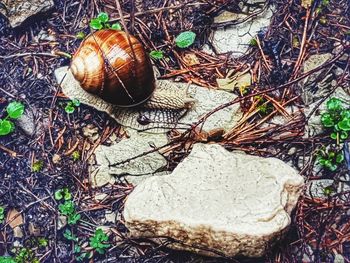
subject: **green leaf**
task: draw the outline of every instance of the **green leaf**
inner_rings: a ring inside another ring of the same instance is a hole
[[[76,38],[79,39],[84,39],[85,37],[85,33],[83,32],[79,32],[76,34]]]
[[[75,107],[71,105],[68,104],[65,108],[66,113],[70,114],[74,112],[75,111]]]
[[[67,228],[63,234],[64,237],[68,240],[77,242],[78,240],[78,239],[75,235],[74,237],[73,233],[68,229]]]
[[[65,201],[64,203],[59,205],[58,207],[61,214],[65,215],[69,215],[75,212],[75,210],[73,201]]]
[[[194,32],[190,31],[186,31],[181,33],[175,38],[175,41],[176,45],[180,48],[186,48],[190,46],[194,43],[196,36],[196,34]]]
[[[108,241],[108,236],[101,230],[103,229],[97,229],[95,232],[94,236],[90,237],[90,246],[94,248],[99,254],[104,254],[106,249],[110,247],[110,244],[108,244],[102,243]]]
[[[122,28],[121,24],[117,22],[117,23],[112,24],[111,29],[118,30],[122,30]]]
[[[341,152],[337,154],[336,158],[336,162],[338,163],[342,163],[344,160],[344,156],[342,152]]]
[[[71,156],[72,156],[73,161],[78,161],[80,158],[80,152],[77,150],[73,152]]]
[[[45,238],[39,238],[38,241],[39,246],[42,247],[46,247],[48,244],[48,240]]]
[[[66,201],[71,199],[72,196],[68,189],[69,188],[64,188],[63,190],[64,198]]]
[[[81,246],[77,245],[75,245],[74,248],[74,253],[80,253],[81,251]]]
[[[332,186],[328,186],[323,189],[324,194],[328,196],[332,194],[333,192],[334,194],[334,188]]]
[[[62,193],[62,189],[58,189],[60,190],[55,191],[54,196],[56,200],[61,200],[63,197]]]
[[[90,23],[91,24],[89,24],[92,29],[99,30],[103,28],[103,26],[100,20],[96,18],[94,19],[92,19]]]
[[[68,223],[69,225],[73,225],[77,223],[81,218],[81,215],[79,214],[74,213],[76,214],[72,214],[68,216]]]
[[[44,163],[42,160],[39,160],[35,161],[32,165],[32,172],[40,172],[42,170]]]
[[[326,127],[333,127],[335,124],[333,119],[331,115],[332,114],[327,113],[323,113],[321,116],[321,123]]]
[[[10,118],[17,119],[23,115],[24,111],[24,105],[20,102],[11,102],[7,107],[6,109],[8,114]]]
[[[336,164],[330,164],[328,167],[328,169],[332,171],[336,171],[338,167]]]
[[[100,22],[105,23],[109,21],[109,17],[107,13],[103,12],[100,12],[97,17],[97,18]]]
[[[331,98],[331,99],[327,101],[327,106],[328,110],[332,111],[341,110],[342,108],[342,104],[341,100],[340,100],[336,98]]]
[[[338,123],[338,126],[341,130],[346,131],[350,131],[350,121],[349,119],[345,119],[341,121]]]
[[[72,102],[73,105],[77,107],[81,106],[80,105],[80,101],[77,99],[73,99]]]
[[[8,135],[10,133],[14,130],[14,125],[11,121],[7,120],[1,120],[0,118],[0,136]]]
[[[340,134],[340,139],[343,140],[347,139],[348,137],[348,132],[344,131],[341,131]]]
[[[344,119],[350,119],[350,110],[343,110],[341,113],[341,117]]]
[[[337,133],[336,132],[332,132],[330,136],[332,139],[336,140],[337,138]]]
[[[257,40],[254,38],[253,38],[249,41],[249,45],[252,46],[257,46],[258,44]]]
[[[163,52],[164,51],[158,51],[154,50],[150,52],[150,57],[153,59],[158,60],[163,58],[164,57]]]
[[[0,256],[0,263],[16,263],[15,259],[11,257],[4,256]]]

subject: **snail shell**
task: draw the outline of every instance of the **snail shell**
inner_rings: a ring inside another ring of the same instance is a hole
[[[83,41],[73,57],[71,67],[72,74],[80,83],[82,88],[88,92],[99,96],[104,100],[120,107],[132,107],[143,103],[149,99],[155,90],[155,81],[154,74],[150,60],[141,43],[134,37],[129,35],[131,46],[129,44],[128,38],[125,32],[111,29],[106,29],[97,31],[90,35]]]

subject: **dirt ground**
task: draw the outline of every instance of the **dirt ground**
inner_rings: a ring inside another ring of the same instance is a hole
[[[89,159],[97,145],[111,143],[110,136],[117,136],[118,140],[126,137],[123,128],[106,114],[82,104],[69,115],[65,109],[70,100],[62,93],[53,73],[56,68],[69,65],[71,60],[62,53],[74,54],[82,40],[75,37],[79,33],[90,34],[89,21],[102,11],[107,12],[113,21],[120,21],[115,0],[56,0],[52,11],[29,19],[20,27],[12,30],[6,18],[0,15],[0,117],[5,118],[7,105],[13,101],[21,101],[25,106],[26,123],[15,123],[15,130],[7,136],[0,136],[0,207],[4,208],[5,220],[0,223],[0,256],[11,256],[19,259],[15,262],[76,262],[78,257],[86,252],[85,262],[325,262],[334,262],[335,253],[343,255],[345,262],[350,262],[349,213],[350,199],[346,191],[322,199],[303,194],[292,217],[292,224],[283,242],[277,243],[263,259],[204,258],[194,254],[174,251],[165,248],[170,239],[160,245],[146,240],[137,240],[128,238],[121,214],[125,197],[132,191],[132,185],[125,182],[119,182],[96,189],[91,187],[88,174]],[[229,69],[235,72],[249,70],[255,82],[244,91],[234,90],[239,97],[234,103],[239,103],[246,116],[244,124],[215,141],[230,150],[242,150],[251,154],[276,157],[294,165],[307,180],[330,179],[338,180],[348,173],[349,169],[345,161],[334,174],[324,170],[315,174],[314,169],[317,149],[332,142],[327,133],[308,137],[303,136],[309,116],[303,116],[278,127],[261,125],[277,115],[283,114],[289,105],[303,110],[302,91],[298,83],[313,72],[303,73],[302,64],[310,55],[328,53],[334,54],[336,47],[340,48],[342,53],[333,56],[332,60],[316,70],[320,75],[328,73],[330,69],[341,68],[342,74],[331,76],[338,86],[349,87],[349,56],[345,59],[339,59],[350,52],[350,1],[316,1],[306,10],[300,1],[284,1],[272,0],[267,3],[276,7],[269,27],[260,31],[255,42],[247,43],[249,48],[246,54],[237,58],[229,54],[209,54],[202,51],[202,46],[210,43],[210,31],[235,25],[237,21],[215,23],[213,18],[224,11],[243,12],[238,1],[226,0],[206,1],[202,0],[170,1],[149,0],[145,1],[124,0],[120,2],[129,31],[140,39],[147,51],[162,49],[167,59],[154,61],[164,79],[176,77],[179,81],[196,83],[201,86],[214,89],[219,88],[215,79],[225,77]],[[172,150],[168,156],[169,163],[167,168],[170,172],[186,155],[193,143],[203,139],[193,127],[180,136],[174,130],[168,133],[173,142]],[[63,236],[67,227],[59,228],[62,218],[59,206],[63,201],[55,199],[55,191],[68,188],[77,212],[82,217],[77,224],[69,225],[68,229],[79,239],[78,243]],[[195,54],[200,61],[200,65],[187,65],[184,59],[185,52],[174,47],[173,38],[187,29],[198,34],[195,43],[187,51]],[[99,224],[109,228],[109,246],[103,254],[96,253],[91,247],[89,241]],[[98,140],[92,140],[84,134],[83,128],[90,125],[97,128]],[[114,222],[106,221],[105,212],[115,212],[117,216]],[[267,107],[255,111],[260,105],[257,96],[263,97]],[[16,228],[9,214],[18,216],[20,229]],[[332,91],[331,87],[323,100],[328,99]],[[49,38],[38,38],[44,32]],[[76,251],[77,244],[82,248],[81,252]]]

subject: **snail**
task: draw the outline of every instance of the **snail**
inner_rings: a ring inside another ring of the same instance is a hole
[[[128,35],[122,31],[110,29],[103,29],[95,32],[89,35],[82,43],[72,58],[71,71],[74,77],[80,84],[82,88],[88,92],[96,95],[108,102],[121,108],[130,107],[142,107],[151,109],[178,110],[191,108],[194,104],[195,100],[187,95],[187,93],[179,92],[176,86],[164,88],[155,80],[153,68],[149,57],[142,45],[134,36]]]

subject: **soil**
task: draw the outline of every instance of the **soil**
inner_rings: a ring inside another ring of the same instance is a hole
[[[301,262],[309,256],[315,262],[333,262],[335,253],[342,254],[346,262],[350,262],[349,219],[348,211],[350,204],[349,196],[343,193],[324,199],[311,198],[304,193],[292,217],[292,224],[283,242],[277,243],[263,259],[227,258],[204,258],[194,254],[174,251],[165,248],[168,240],[160,245],[147,240],[129,240],[122,218],[123,201],[132,188],[127,182],[120,182],[97,189],[91,187],[88,168],[93,151],[99,144],[109,144],[112,135],[122,139],[125,135],[122,127],[107,115],[82,104],[70,115],[64,110],[69,100],[61,91],[53,73],[57,67],[69,65],[71,59],[58,55],[64,52],[72,55],[82,41],[75,36],[78,32],[90,33],[89,21],[101,11],[109,13],[112,21],[117,21],[119,16],[114,0],[55,0],[55,6],[51,13],[31,18],[19,28],[10,28],[7,19],[0,14],[0,118],[6,117],[6,106],[12,101],[20,101],[25,105],[26,111],[34,116],[33,121],[37,130],[32,134],[28,134],[15,122],[15,130],[9,135],[0,137],[0,206],[5,207],[5,215],[15,209],[23,215],[22,236],[15,236],[14,231],[7,220],[0,224],[0,255],[18,256],[17,244],[34,252],[24,262],[76,262],[78,253],[74,253],[74,242],[67,240],[63,234],[66,228],[70,229],[79,239],[84,251],[91,252],[93,260],[85,258],[86,262],[280,262]],[[237,58],[229,54],[207,54],[200,50],[203,45],[210,42],[210,33],[213,29],[232,26],[236,21],[216,25],[213,18],[224,11],[244,12],[237,1],[229,0],[203,1],[165,1],[151,0],[143,1],[126,0],[120,1],[129,32],[138,37],[148,51],[162,49],[168,59],[155,62],[163,78],[176,77],[178,81],[192,82],[207,88],[217,88],[216,79],[225,76],[229,69],[239,72],[249,68],[257,80],[244,95],[236,90],[242,109],[247,113],[252,112],[253,98],[258,95],[273,98],[272,108],[283,108],[291,105],[302,109],[301,91],[297,83],[306,76],[300,69],[302,63],[310,55],[320,53],[332,53],[337,46],[343,48],[344,54],[349,54],[350,2],[330,0],[318,14],[315,10],[327,1],[315,0],[308,10],[302,7],[300,1],[268,1],[276,10],[269,28],[263,29],[258,35],[260,45],[251,45],[246,55]],[[262,128],[254,124],[266,121],[280,112],[272,111],[254,114],[247,120],[246,128],[214,140],[230,150],[242,150],[248,153],[264,156],[274,156],[294,165],[307,180],[326,178],[340,178],[348,172],[349,167],[344,163],[335,175],[324,171],[318,174],[313,173],[313,162],[308,162],[300,168],[300,158],[314,160],[316,151],[320,146],[329,144],[331,140],[326,134],[304,139],[303,134],[307,116],[278,127]],[[168,133],[173,142],[173,150],[167,155],[170,171],[185,157],[193,143],[202,139],[198,131],[193,127],[180,136],[175,130]],[[58,206],[63,202],[54,199],[55,191],[64,188],[69,188],[81,219],[79,223],[58,229],[60,212]],[[112,246],[101,256],[89,247],[89,239],[100,225],[108,226],[110,233],[109,240]],[[174,37],[187,29],[197,33],[195,44],[185,51],[176,48],[173,43]],[[337,67],[343,70],[342,74],[334,77],[339,85],[346,86],[350,79],[348,58],[344,60],[337,59],[324,66],[329,68]],[[182,58],[186,52],[194,52],[202,65],[187,66]],[[83,135],[83,128],[89,125],[98,128],[99,140],[94,140]],[[105,222],[105,212],[115,212],[117,216],[116,222]],[[38,40],[39,32],[44,32],[56,40]],[[33,164],[42,162],[42,168],[33,172]],[[304,26],[307,19],[309,23],[306,29],[308,40],[304,41]],[[38,243],[41,237],[48,241],[44,247]],[[76,160],[71,156],[76,150],[81,157]],[[95,198],[102,193],[107,195],[101,201]],[[319,22],[321,17],[325,18],[325,25]]]

